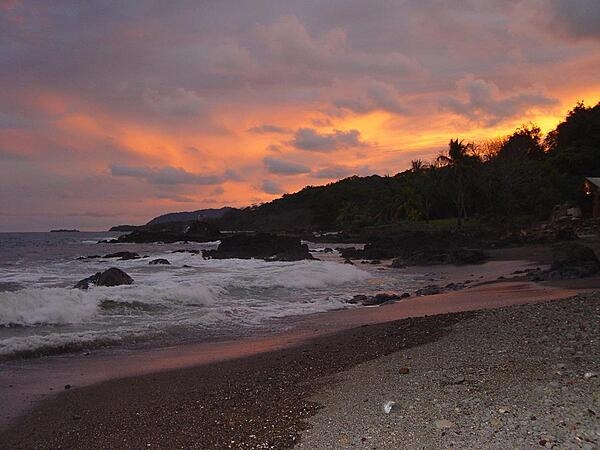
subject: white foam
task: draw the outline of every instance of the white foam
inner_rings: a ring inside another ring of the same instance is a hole
[[[43,288],[41,289],[27,289],[14,292],[0,292],[0,325],[23,325],[79,323],[95,315],[97,304],[96,299],[81,290],[68,290],[61,288]]]
[[[202,256],[189,253],[171,253],[164,247],[147,258],[125,261],[105,259],[69,260],[47,265],[16,269],[7,275],[9,279],[30,287],[16,292],[0,292],[0,326],[20,325],[26,328],[15,329],[5,328],[0,338],[0,354],[105,341],[118,342],[136,336],[159,335],[172,328],[207,329],[216,330],[260,325],[269,319],[308,314],[351,306],[344,302],[358,286],[366,284],[372,275],[354,266],[325,261],[271,262],[260,260],[204,260]],[[85,291],[70,288],[79,280],[111,266],[120,267],[134,278],[134,285],[111,287],[95,287]],[[161,257],[167,258],[172,265],[149,265],[147,261]]]

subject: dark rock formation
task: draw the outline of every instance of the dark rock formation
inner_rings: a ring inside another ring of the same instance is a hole
[[[161,258],[156,258],[158,259],[151,260],[149,263],[149,265],[170,265],[170,263],[167,259]]]
[[[436,295],[442,292],[442,290],[439,286],[435,285],[429,285],[417,290],[415,293],[418,296]]]
[[[482,250],[478,249],[473,249],[462,248],[451,251],[449,258],[449,262],[452,264],[462,265],[477,264],[481,264],[487,260],[487,256]]]
[[[130,225],[116,225],[118,226],[114,226],[109,229],[109,232],[130,232],[134,231],[139,228],[140,228],[140,226]]]
[[[234,258],[246,259],[253,258],[258,258],[265,259],[269,261],[295,261],[305,259],[315,259],[310,253],[306,244],[301,244],[300,239],[288,236],[283,236],[264,233],[257,234],[236,234],[222,240],[217,250],[203,251],[203,256],[217,259]]]
[[[553,256],[553,262],[550,270],[541,277],[547,279],[564,279],[581,278],[595,274],[600,271],[600,263],[593,249],[577,243],[571,242],[567,244],[560,244],[556,245],[552,248]]]
[[[390,265],[390,267],[395,268],[402,268],[406,267],[406,265],[402,259],[400,258],[395,258]]]
[[[393,293],[379,293],[375,295],[369,296],[362,294],[356,295],[347,303],[356,304],[361,304],[364,306],[374,306],[410,297],[410,294],[406,293],[400,295]]]
[[[122,260],[140,259],[140,255],[134,252],[124,251],[120,251],[122,252],[117,252],[105,255],[103,258],[119,258]]]
[[[127,285],[132,284],[134,280],[126,273],[120,269],[112,267],[103,272],[99,272],[89,277],[79,281],[74,287],[78,289],[88,289],[91,284],[98,286],[108,286]]]
[[[221,233],[213,224],[203,221],[195,221],[191,222],[183,222],[163,223],[141,227],[129,234],[118,237],[118,242],[130,242],[139,243],[162,242],[169,243],[181,241],[206,242],[221,239]]]

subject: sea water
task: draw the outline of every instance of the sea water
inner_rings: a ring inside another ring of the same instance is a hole
[[[428,282],[422,276],[369,264],[345,265],[337,252],[324,253],[325,244],[309,243],[309,248],[320,261],[268,262],[257,259],[204,259],[201,254],[173,251],[214,249],[219,243],[131,244],[97,243],[104,240],[117,238],[118,233],[83,233],[0,233],[0,359],[35,356],[109,346],[163,343],[240,337],[253,334],[282,331],[300,316],[337,309],[360,307],[347,302],[356,294],[372,294],[384,291],[402,292],[412,290]],[[110,267],[118,267],[135,279],[132,285],[109,287],[93,287],[86,291],[72,288],[77,281]],[[83,256],[108,254],[118,251],[135,251],[143,258],[125,261],[104,258],[78,259]],[[171,265],[149,265],[154,258],[166,258]]]

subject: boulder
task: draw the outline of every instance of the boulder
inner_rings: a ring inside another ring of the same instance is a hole
[[[392,302],[401,299],[406,298],[411,295],[406,293],[400,295],[393,293],[379,293],[373,296],[369,296],[362,294],[355,295],[352,299],[348,300],[348,303],[355,304],[361,304],[364,306],[374,306],[383,304],[388,302]]]
[[[452,251],[449,257],[449,262],[453,264],[459,265],[480,264],[486,261],[487,257],[483,251],[479,249],[460,248]]]
[[[149,263],[149,265],[170,265],[170,263],[167,259],[161,258],[156,258],[158,259],[151,260]]]
[[[577,243],[557,244],[552,249],[553,261],[550,270],[545,274],[544,278],[549,279],[562,279],[581,278],[595,274],[600,271],[600,263],[593,249]]]
[[[122,252],[117,252],[105,255],[103,258],[119,258],[122,260],[140,259],[140,255],[134,252],[124,251],[120,251]]]
[[[110,286],[127,285],[132,284],[134,280],[126,273],[120,269],[112,267],[103,272],[99,272],[89,277],[79,281],[74,287],[78,289],[88,289],[91,284],[98,286]]]
[[[429,285],[417,290],[415,293],[417,296],[421,296],[434,295],[441,293],[441,289],[439,286],[435,285],[431,284],[433,285]]]
[[[310,253],[306,244],[302,244],[299,238],[265,233],[259,233],[257,234],[237,234],[223,239],[216,250],[203,251],[203,256],[217,259],[238,258],[242,259],[259,258],[269,261],[294,261],[306,259],[315,259]]]
[[[394,258],[396,259],[393,259],[390,265],[391,268],[405,268],[406,266],[406,265],[403,260],[404,259],[398,258]]]

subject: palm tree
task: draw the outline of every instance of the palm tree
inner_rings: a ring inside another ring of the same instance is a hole
[[[457,217],[458,225],[461,226],[463,219],[467,217],[465,200],[468,177],[468,173],[473,164],[480,160],[473,153],[474,144],[470,143],[466,144],[458,139],[451,139],[449,144],[448,155],[442,154],[438,156],[437,161],[440,166],[446,166],[450,168],[452,172],[455,184],[454,200],[457,210]]]
[[[427,164],[423,161],[421,159],[411,160],[411,171],[415,173],[420,173],[428,168]]]

